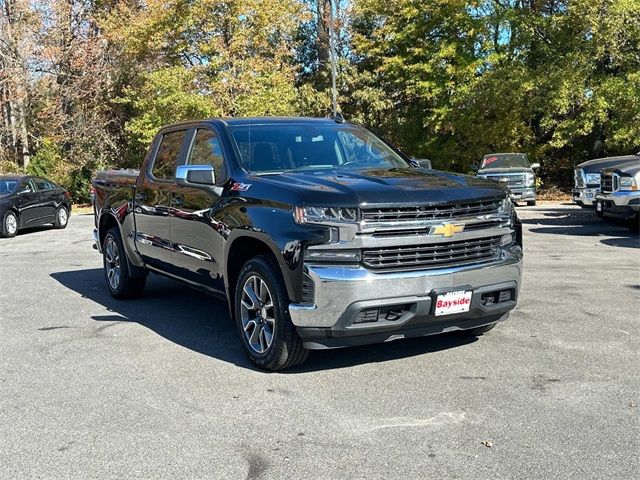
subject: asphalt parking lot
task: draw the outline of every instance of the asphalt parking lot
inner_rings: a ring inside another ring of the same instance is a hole
[[[519,306],[509,320],[476,341],[448,335],[342,350],[314,352],[302,367],[282,373],[263,373],[253,368],[243,353],[224,304],[171,281],[152,275],[144,298],[130,302],[113,300],[105,290],[100,257],[91,247],[92,216],[73,215],[67,230],[37,229],[0,242],[0,478],[438,478],[637,478],[640,467],[640,244],[629,231],[570,205],[549,204],[518,209],[525,226],[525,274]]]

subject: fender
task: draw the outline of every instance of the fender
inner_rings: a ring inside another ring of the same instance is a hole
[[[299,241],[286,242],[288,247],[281,250],[271,237],[267,233],[248,229],[242,227],[238,227],[233,230],[228,237],[224,247],[223,258],[228,259],[230,250],[236,241],[243,238],[251,238],[257,240],[266,245],[274,256],[277,262],[283,277],[289,298],[294,299],[300,295],[296,292],[300,289],[301,280],[302,264],[301,262],[288,263],[284,256],[295,255],[295,250],[300,252],[301,246]],[[228,262],[226,260],[224,280],[225,289],[228,299],[231,299],[229,280]],[[293,242],[297,245],[288,245]]]

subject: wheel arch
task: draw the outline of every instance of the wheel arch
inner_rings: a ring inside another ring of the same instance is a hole
[[[224,271],[224,282],[231,315],[234,316],[235,285],[242,267],[247,261],[259,255],[268,255],[273,258],[280,271],[290,300],[294,300],[296,291],[293,278],[294,274],[288,266],[281,252],[268,235],[260,232],[254,232],[244,231],[235,235],[226,241],[224,256],[226,263]]]

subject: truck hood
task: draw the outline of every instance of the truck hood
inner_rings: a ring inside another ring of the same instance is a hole
[[[633,176],[639,175],[640,171],[640,157],[636,157],[635,161],[618,164],[612,167],[605,169],[608,170],[613,170]]]
[[[456,201],[470,201],[507,196],[507,190],[496,182],[469,176],[431,170],[406,168],[407,169],[374,169],[363,171],[326,170],[321,172],[289,172],[271,176],[252,176],[251,181],[273,187],[280,187],[297,191],[303,203],[308,205],[353,207],[371,205],[418,205],[438,204]]]
[[[529,167],[511,167],[507,168],[489,168],[483,169],[478,171],[478,174],[487,174],[496,175],[503,174],[526,173],[532,173],[532,169]]]
[[[603,169],[616,168],[623,164],[631,162],[640,162],[640,156],[634,155],[629,155],[627,156],[610,157],[590,160],[577,165],[576,168],[582,168],[585,173],[599,173]]]

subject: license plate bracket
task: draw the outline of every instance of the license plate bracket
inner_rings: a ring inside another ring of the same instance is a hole
[[[431,294],[433,306],[432,314],[438,317],[469,312],[473,296],[473,290],[469,285],[465,285],[454,288],[443,290],[433,291]]]

